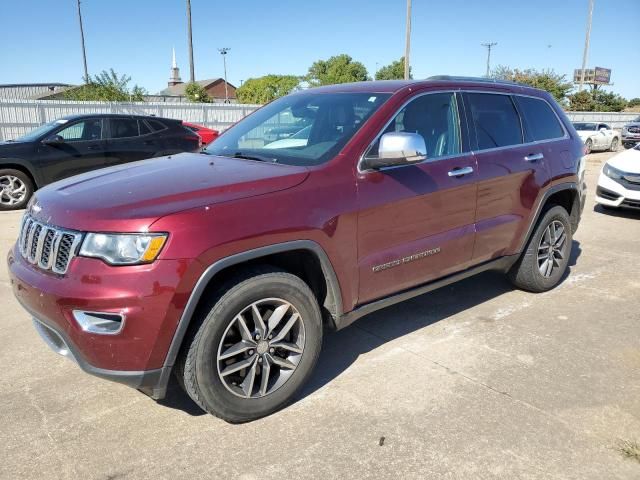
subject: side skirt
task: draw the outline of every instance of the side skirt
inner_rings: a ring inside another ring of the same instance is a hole
[[[409,299],[432,291],[489,270],[508,271],[515,262],[519,259],[520,254],[503,257],[486,262],[468,269],[442,278],[396,294],[364,304],[336,319],[336,331],[344,328],[364,316],[377,310],[382,309]]]

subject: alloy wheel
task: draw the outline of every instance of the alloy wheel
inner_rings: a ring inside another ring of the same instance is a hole
[[[17,177],[12,175],[2,175],[0,178],[0,204],[8,206],[14,206],[24,201],[27,194],[27,188],[23,181]]]
[[[561,222],[554,220],[548,225],[543,234],[538,247],[538,254],[537,258],[539,271],[546,278],[550,277],[555,270],[561,266],[561,262],[565,259],[566,242],[567,238],[565,227]]]
[[[298,310],[290,303],[280,298],[265,298],[247,306],[235,316],[223,334],[217,353],[217,369],[219,377],[225,388],[235,395],[244,398],[260,398],[270,394],[277,390],[290,378],[297,367],[303,354],[305,345],[305,331],[303,322]]]

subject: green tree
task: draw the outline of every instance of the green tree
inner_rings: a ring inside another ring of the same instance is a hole
[[[573,84],[566,80],[566,75],[557,74],[554,70],[549,69],[540,71],[533,69],[519,70],[504,66],[499,66],[491,72],[490,78],[512,81],[528,85],[532,87],[542,89],[547,91],[553,95],[557,101],[563,103],[569,92],[573,89]]]
[[[236,90],[236,96],[239,103],[265,104],[298,89],[300,84],[300,78],[293,75],[274,75],[272,74],[256,78],[251,78],[244,82],[242,86]]]
[[[108,71],[103,71],[97,75],[90,77],[88,82],[81,86],[65,91],[63,95],[65,99],[83,101],[112,101],[116,102],[139,101],[143,101],[147,91],[135,84],[130,90],[129,85],[131,77],[125,75],[119,76],[112,68]]]
[[[640,106],[640,98],[636,97],[629,100],[627,104],[627,107],[635,107]]]
[[[364,65],[360,62],[354,61],[348,54],[342,54],[331,57],[327,60],[318,60],[311,65],[305,78],[308,83],[312,86],[316,86],[364,81],[368,80],[368,73]]]
[[[185,88],[185,95],[189,102],[198,103],[210,103],[212,99],[211,98],[204,87],[197,83],[193,82],[194,83],[188,83]]]
[[[394,61],[390,64],[382,67],[375,73],[375,80],[391,80],[404,79],[405,58],[401,56],[400,60]],[[409,78],[413,78],[410,66],[409,73]]]
[[[581,91],[569,96],[569,109],[573,111],[587,111],[610,112],[618,112],[624,110],[628,103],[623,97],[616,93],[603,91],[599,89],[594,89],[590,91],[586,90]]]

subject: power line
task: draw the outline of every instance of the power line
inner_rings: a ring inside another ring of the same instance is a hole
[[[486,75],[487,79],[490,75],[490,63],[491,49],[498,44],[496,43],[498,42],[491,42],[489,43],[482,43],[481,45],[487,48],[487,58]]]

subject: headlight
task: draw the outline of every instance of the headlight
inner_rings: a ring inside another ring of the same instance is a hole
[[[605,164],[603,168],[603,173],[607,176],[613,179],[621,179],[624,173],[625,172],[623,172],[612,167],[608,164]]]
[[[131,265],[149,263],[155,260],[165,243],[167,236],[166,234],[151,233],[147,234],[116,234],[88,233],[83,242],[79,254],[82,256],[99,258],[113,265]]]

